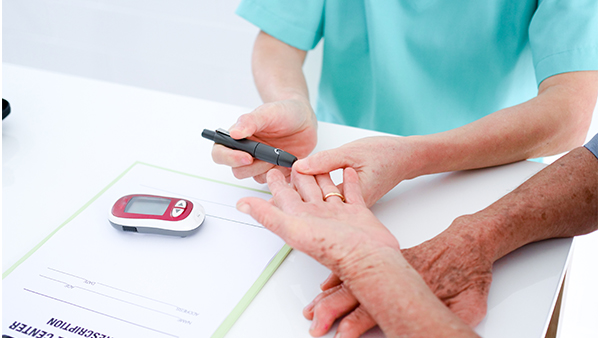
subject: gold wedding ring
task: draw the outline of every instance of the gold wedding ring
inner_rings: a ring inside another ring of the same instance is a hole
[[[333,192],[326,194],[323,199],[325,201],[326,201],[328,197],[335,196],[340,197],[343,203],[344,201],[345,203],[345,197],[341,194],[336,192]]]

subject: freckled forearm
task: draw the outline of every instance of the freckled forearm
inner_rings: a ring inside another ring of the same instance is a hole
[[[482,225],[481,230],[485,233],[483,237],[489,246],[494,248],[494,261],[523,245],[544,239],[560,237],[569,237],[588,233],[598,229],[597,209],[598,203],[598,173],[597,160],[586,148],[577,148],[540,172],[513,191],[489,207],[471,216],[471,220]]]
[[[430,290],[420,276],[403,257],[399,251],[389,248],[379,248],[345,266],[344,271],[340,271],[344,282],[360,303],[369,313],[388,337],[473,337],[477,336],[468,326],[452,313]]]

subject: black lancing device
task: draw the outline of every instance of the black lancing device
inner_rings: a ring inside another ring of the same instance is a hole
[[[293,164],[297,159],[294,155],[277,148],[258,142],[247,139],[236,140],[231,137],[228,132],[222,129],[218,129],[215,131],[204,129],[201,136],[232,149],[247,152],[255,158],[269,163],[281,166],[291,168]]]

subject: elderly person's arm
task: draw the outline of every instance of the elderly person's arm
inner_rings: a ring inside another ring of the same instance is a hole
[[[529,243],[549,238],[576,236],[598,230],[598,184],[597,136],[585,147],[579,147],[563,157],[490,206],[474,214],[457,218],[449,228],[434,238],[415,247],[403,250],[404,257],[423,277],[425,281],[440,299],[457,315],[472,327],[478,324],[485,316],[493,262],[510,252]],[[374,321],[334,275],[321,287],[325,290],[304,311],[307,318],[329,323],[347,313],[338,326],[338,332],[343,331],[350,337],[356,337],[375,325]]]
[[[238,202],[237,207],[240,211],[248,213],[267,228],[284,239],[292,247],[308,254],[333,271],[343,282],[369,315],[375,320],[388,337],[476,337],[475,333],[446,307],[430,290],[418,274],[403,258],[396,239],[365,206],[360,189],[356,172],[350,168],[344,171],[345,188],[344,192],[346,203],[336,195],[323,199],[331,192],[338,192],[328,175],[310,176],[293,173],[292,181],[296,189],[287,184],[283,174],[275,170],[268,171],[267,179],[273,196],[272,204],[259,198],[244,198]],[[315,320],[310,331],[313,336],[329,329],[332,324]]]
[[[549,238],[574,236],[588,233],[598,229],[597,207],[598,203],[598,161],[592,153],[585,148],[581,147],[574,150],[551,166],[537,174],[514,191],[482,211],[471,216],[470,223],[480,224],[483,241],[496,244],[492,246],[494,261],[517,248],[529,243]]]

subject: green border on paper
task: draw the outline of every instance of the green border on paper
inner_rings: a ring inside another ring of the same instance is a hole
[[[292,248],[285,244],[275,257],[270,262],[255,282],[238,303],[231,312],[212,335],[211,338],[223,338],[241,315],[254,299],[259,292],[290,252],[291,252]]]
[[[285,244],[269,263],[258,278],[238,303],[213,334],[210,338],[222,338],[227,333],[248,306],[291,251],[291,247]],[[85,204],[79,210],[60,225],[45,238],[2,274],[2,280],[10,274],[20,265],[30,257],[63,227],[79,215],[126,174],[134,167],[139,164],[183,175],[208,181],[231,186],[264,193],[268,194],[270,193],[259,189],[251,188],[194,175],[153,165],[146,163],[137,161],[128,168]]]

